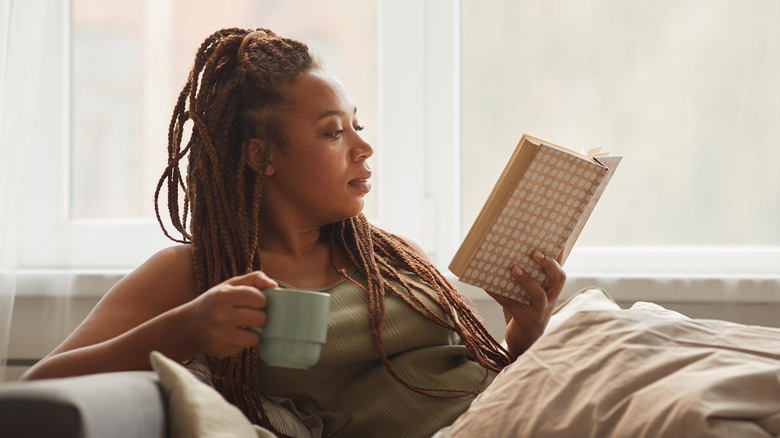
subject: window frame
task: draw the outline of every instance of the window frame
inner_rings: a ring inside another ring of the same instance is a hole
[[[123,268],[139,264],[150,255],[150,248],[161,248],[166,245],[155,221],[138,219],[85,220],[69,218],[70,154],[70,109],[71,1],[48,1],[47,14],[42,20],[40,28],[47,32],[49,40],[61,43],[45,45],[43,57],[50,60],[49,69],[43,72],[38,87],[42,101],[38,106],[37,118],[46,124],[34,134],[39,159],[29,160],[28,175],[35,175],[36,184],[27,184],[22,224],[23,244],[20,249],[19,266],[24,269],[104,268]]]

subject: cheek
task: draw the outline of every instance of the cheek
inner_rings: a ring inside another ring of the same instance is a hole
[[[309,175],[312,178],[324,184],[333,185],[345,178],[346,172],[346,164],[342,158],[326,155],[318,157],[307,164],[305,170]]]

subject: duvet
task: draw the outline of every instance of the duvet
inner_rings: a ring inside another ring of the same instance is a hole
[[[780,330],[711,320],[693,320],[649,303],[639,303],[628,310],[578,312],[543,336],[519,359],[500,373],[491,386],[474,401],[469,409],[441,435],[449,438],[492,437],[780,437]]]

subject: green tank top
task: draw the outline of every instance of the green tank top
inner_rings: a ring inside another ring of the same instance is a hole
[[[332,294],[327,339],[318,363],[307,371],[266,366],[261,360],[259,373],[261,388],[264,393],[292,399],[299,410],[321,417],[325,426],[325,436],[338,431],[337,437],[429,437],[441,428],[450,424],[467,409],[474,397],[470,395],[445,399],[434,398],[414,392],[393,378],[381,360],[370,334],[366,293],[356,285],[344,279],[318,290]],[[384,350],[396,373],[409,383],[425,388],[469,391],[487,386],[495,376],[473,360],[467,348],[461,344],[457,335],[422,316],[390,291],[385,292],[386,315],[383,330]],[[444,313],[429,295],[416,293],[419,299],[445,319]],[[365,281],[353,270],[349,275],[365,286]],[[408,274],[407,278],[423,285],[418,277]],[[284,288],[293,286],[281,283]]]

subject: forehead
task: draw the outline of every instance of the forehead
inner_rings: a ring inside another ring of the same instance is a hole
[[[291,101],[291,111],[305,117],[319,117],[323,112],[338,110],[351,114],[355,106],[342,83],[332,75],[323,71],[312,71],[301,75],[288,85],[288,96]]]

